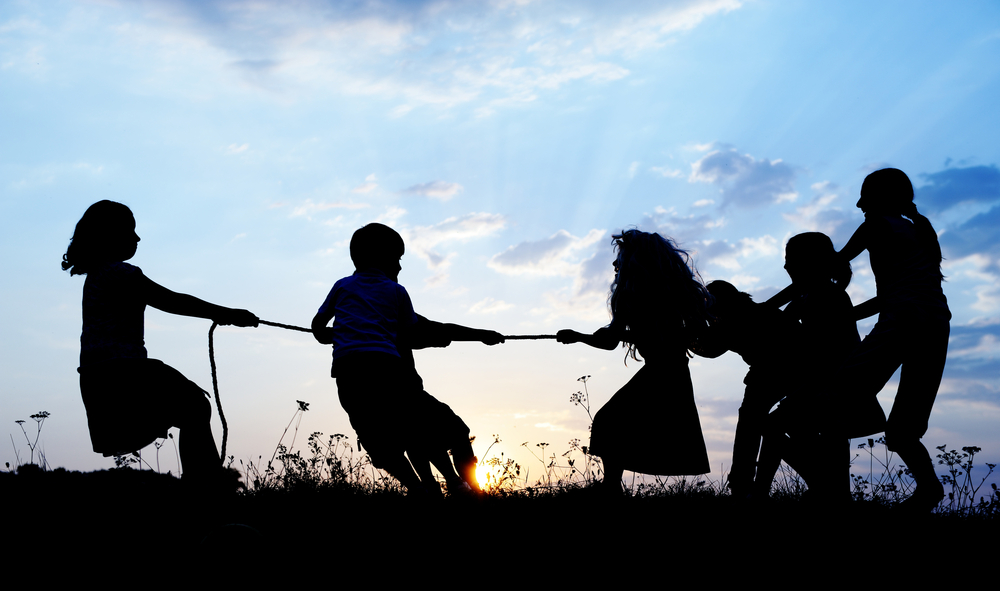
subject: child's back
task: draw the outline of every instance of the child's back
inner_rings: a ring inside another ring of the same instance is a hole
[[[400,357],[397,345],[401,330],[405,330],[415,324],[417,319],[407,292],[403,287],[379,270],[367,269],[355,273],[336,282],[317,314],[333,317],[332,342],[334,346],[333,357],[335,361],[353,353],[376,352]]]

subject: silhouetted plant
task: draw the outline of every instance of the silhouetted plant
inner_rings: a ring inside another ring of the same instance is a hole
[[[45,420],[51,414],[47,411],[41,411],[30,416],[36,423],[36,434],[33,441],[28,435],[24,426],[26,420],[16,420],[15,422],[21,429],[31,453],[29,463],[35,465],[35,454],[38,450],[40,466],[43,469],[47,469],[48,465],[43,452],[37,449],[41,431]],[[15,444],[14,446],[15,458],[17,466],[21,465],[19,453]],[[12,435],[11,437],[12,445],[14,444]]]
[[[996,483],[992,483],[989,498],[979,495],[979,491],[994,471],[996,464],[987,463],[987,473],[977,484],[972,478],[975,455],[982,450],[976,446],[961,447],[961,453],[956,450],[948,450],[946,444],[936,447],[941,453],[937,454],[938,464],[946,466],[949,473],[941,476],[942,483],[947,489],[950,485],[951,489],[947,494],[946,499],[939,507],[939,511],[966,514],[974,514],[995,515],[1000,509]],[[978,495],[979,503],[975,502]]]
[[[308,411],[308,403],[297,400],[297,408],[281,437],[270,460],[262,467],[263,459],[260,455],[256,463],[239,461],[248,494],[284,489],[291,490],[330,488],[349,488],[364,494],[391,492],[396,493],[401,492],[401,486],[386,474],[372,466],[368,454],[356,454],[346,435],[336,433],[325,440],[322,432],[314,432],[309,436],[306,451],[292,449],[303,413]],[[294,422],[295,426],[291,443],[287,446],[282,442]],[[229,466],[233,467],[234,458],[229,457]]]
[[[994,516],[1000,514],[1000,497],[995,483],[991,483],[988,497],[979,492],[996,469],[996,464],[986,463],[987,473],[976,483],[972,477],[975,456],[982,449],[975,446],[962,447],[961,451],[948,449],[946,444],[936,447],[940,453],[936,456],[939,464],[947,467],[948,473],[940,476],[941,482],[949,491],[945,499],[936,509],[936,513],[947,514]],[[857,474],[852,475],[853,488],[852,495],[857,501],[871,501],[889,505],[903,501],[913,493],[916,486],[908,467],[895,464],[895,456],[885,445],[884,437],[863,442],[856,447],[869,453],[869,474],[867,478]],[[883,452],[878,455],[875,450],[880,444]],[[873,467],[877,462],[879,469]]]

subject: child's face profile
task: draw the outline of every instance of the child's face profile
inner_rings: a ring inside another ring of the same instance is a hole
[[[801,283],[804,278],[804,275],[801,262],[791,253],[786,252],[786,257],[784,267],[793,284]]]
[[[129,215],[121,220],[121,224],[115,229],[114,234],[109,241],[109,245],[112,251],[111,258],[120,261],[125,261],[131,259],[136,253],[138,244],[140,239],[135,230],[136,224],[133,216]]]
[[[394,281],[398,281],[398,276],[401,270],[401,256],[397,259],[388,259],[377,267],[383,272],[386,276]]]

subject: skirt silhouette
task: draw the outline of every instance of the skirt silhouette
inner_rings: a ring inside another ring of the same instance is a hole
[[[653,475],[695,475],[708,473],[710,469],[706,447],[694,398],[687,357],[682,354],[676,358],[646,362],[630,381],[613,396],[595,415],[592,427],[590,453],[613,461],[626,470]]]

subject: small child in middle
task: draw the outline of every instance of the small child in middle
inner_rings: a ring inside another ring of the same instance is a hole
[[[498,332],[428,321],[415,313],[406,290],[397,281],[405,248],[401,235],[385,225],[373,223],[355,231],[350,244],[350,254],[356,268],[355,274],[337,281],[312,321],[313,335],[321,343],[334,345],[331,375],[336,379],[339,399],[374,466],[386,471],[410,491],[428,490],[432,483],[422,484],[405,452],[424,475],[430,474],[423,467],[429,459],[449,478],[454,472],[439,461],[451,448],[466,482],[474,488],[475,459],[470,449],[456,453],[463,442],[449,443],[449,448],[441,449],[441,429],[455,429],[456,422],[464,424],[448,407],[422,391],[422,384],[413,364],[411,349],[446,345],[453,341],[480,341],[490,346],[505,341]]]

